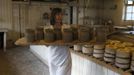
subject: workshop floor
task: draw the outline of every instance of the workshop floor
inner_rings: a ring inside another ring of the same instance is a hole
[[[49,75],[49,73],[48,66],[43,63],[35,56],[31,53],[28,47],[16,47],[14,48],[7,49],[7,51],[5,52],[3,52],[2,48],[0,51],[0,75]]]

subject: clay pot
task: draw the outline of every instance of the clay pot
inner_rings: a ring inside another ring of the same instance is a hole
[[[64,29],[62,35],[62,40],[65,42],[72,42],[73,40],[73,32],[69,29]]]
[[[134,61],[131,61],[131,70],[134,71]]]
[[[116,57],[126,58],[130,58],[131,53],[129,52],[131,51],[127,51],[118,49],[116,52]]]
[[[132,50],[132,59],[134,62],[134,52]]]
[[[115,62],[115,65],[120,68],[125,69],[127,69],[131,66],[128,64],[123,64]]]
[[[76,28],[72,28],[73,34],[73,40],[78,40],[78,29]]]
[[[26,29],[25,32],[25,36],[28,42],[32,42],[35,41],[35,31],[32,29]]]
[[[116,49],[110,48],[105,48],[105,52],[110,54],[115,55],[116,53]]]
[[[43,28],[36,28],[35,35],[35,39],[38,40],[43,40],[44,38],[44,33]]]
[[[45,34],[44,38],[45,36],[45,41],[48,42],[54,42],[56,40],[54,31],[51,29],[46,29],[45,32],[44,36]]]
[[[62,34],[61,29],[54,29],[54,33],[55,33],[56,40],[62,40]]]
[[[114,63],[115,62],[115,58],[109,58],[104,55],[104,61],[111,63]]]
[[[131,70],[134,71],[134,52],[132,50],[132,54],[131,63]]]
[[[79,41],[83,42],[87,42],[91,39],[90,36],[89,30],[81,29],[78,31],[78,37]]]

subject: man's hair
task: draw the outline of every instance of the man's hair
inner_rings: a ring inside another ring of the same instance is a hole
[[[53,8],[51,12],[50,23],[52,25],[54,25],[56,21],[55,22],[55,17],[57,14],[62,12],[62,9],[60,8]]]

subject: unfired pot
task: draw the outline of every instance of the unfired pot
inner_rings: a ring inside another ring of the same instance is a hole
[[[43,28],[36,28],[35,35],[35,39],[38,40],[43,40],[44,38],[44,33]]]
[[[73,32],[69,29],[64,29],[62,33],[62,40],[65,42],[72,42],[73,40]]]
[[[78,37],[79,41],[84,42],[88,42],[90,39],[90,35],[89,30],[81,29],[78,31]]]
[[[45,31],[44,38],[45,36],[45,41],[48,42],[53,42],[57,39],[55,39],[55,34],[53,30],[51,29],[46,29]]]
[[[55,33],[56,40],[62,40],[62,34],[61,29],[54,29],[54,33]]]
[[[25,32],[25,36],[28,42],[32,42],[35,41],[35,31],[32,29],[26,29]]]

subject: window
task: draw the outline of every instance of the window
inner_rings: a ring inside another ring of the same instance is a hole
[[[125,2],[125,13],[124,20],[134,20],[134,1],[128,0],[130,1]]]

